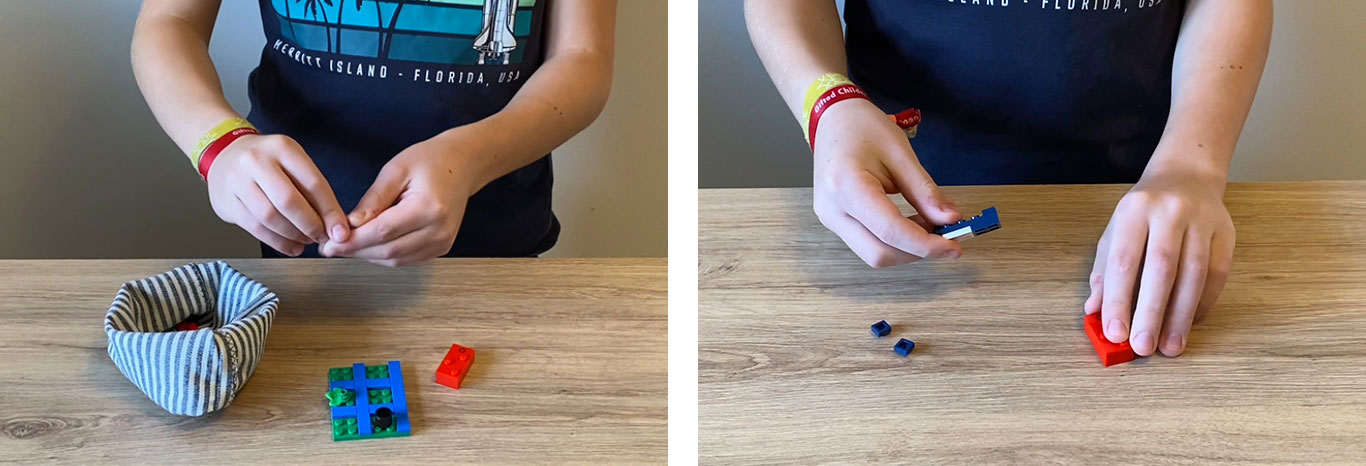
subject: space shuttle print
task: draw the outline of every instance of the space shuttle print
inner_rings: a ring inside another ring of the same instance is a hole
[[[517,43],[514,33],[516,7],[515,0],[484,0],[483,13],[483,29],[475,39],[473,46],[479,53],[478,64],[482,65],[490,62],[508,64],[511,54],[517,47]]]

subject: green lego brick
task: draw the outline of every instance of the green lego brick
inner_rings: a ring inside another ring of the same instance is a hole
[[[384,404],[388,404],[393,402],[392,391],[389,389],[370,389],[368,394],[369,396],[369,403],[373,405]]]
[[[353,418],[333,420],[333,441],[339,441],[358,440],[379,438],[402,437],[411,435],[405,432],[397,432],[395,424],[383,429],[374,428],[372,434],[368,436],[362,436],[357,433],[357,421]],[[376,418],[372,415],[372,424]]]
[[[333,368],[329,369],[329,381],[353,380],[353,372],[352,368],[347,367],[345,368]]]
[[[366,366],[367,378],[368,379],[386,378],[389,377],[389,372],[387,366]]]

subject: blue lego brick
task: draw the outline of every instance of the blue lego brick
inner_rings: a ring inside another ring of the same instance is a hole
[[[880,338],[888,335],[891,330],[891,326],[884,320],[876,323],[871,326],[871,331],[874,336]]]
[[[938,227],[933,230],[934,234],[940,235],[947,239],[965,239],[982,235],[1000,228],[1001,224],[995,206],[983,210],[980,214],[951,225]]]
[[[903,338],[896,343],[894,347],[894,351],[898,354],[904,357],[909,355],[913,350],[915,346],[915,342]]]
[[[349,368],[333,368],[329,370],[329,390],[328,394],[333,440],[338,441],[406,436],[410,435],[411,427],[400,362],[391,360],[387,365],[369,366],[358,362]],[[390,422],[384,427],[377,425],[386,419]]]

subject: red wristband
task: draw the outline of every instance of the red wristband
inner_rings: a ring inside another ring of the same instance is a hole
[[[896,114],[892,116],[892,120],[903,130],[909,130],[918,126],[921,122],[921,113],[918,109],[912,108]]]
[[[824,111],[834,104],[846,100],[854,98],[858,98],[870,100],[868,96],[862,89],[855,85],[851,84],[843,84],[830,89],[821,95],[814,103],[809,120],[808,139],[810,145],[814,150],[815,137],[819,120]]]
[[[241,127],[233,130],[227,133],[209,145],[201,156],[199,161],[198,170],[202,177],[207,181],[208,174],[212,164],[221,151],[237,139],[245,135],[260,134],[256,129],[248,127]]]

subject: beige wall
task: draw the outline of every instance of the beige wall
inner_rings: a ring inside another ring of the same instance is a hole
[[[132,0],[0,1],[0,258],[251,257],[260,253],[250,236],[216,220],[197,176],[157,127],[133,82],[127,50],[139,3]],[[666,2],[662,0],[621,0],[619,10],[616,76],[611,101],[598,122],[556,152],[555,208],[566,228],[551,256],[666,256],[667,121],[661,117],[666,111]],[[247,111],[246,77],[258,60],[263,42],[256,1],[225,0],[232,7],[221,13],[211,48],[231,102],[241,111]]]
[[[1358,0],[1277,0],[1275,32],[1267,72],[1237,151],[1231,174],[1234,180],[1366,179],[1366,46],[1366,29],[1360,26],[1366,15],[1366,2]],[[811,168],[810,155],[792,118],[786,111],[758,61],[744,29],[740,2],[736,0],[702,0],[700,9],[699,86],[700,186],[707,187],[776,186],[810,186]]]

